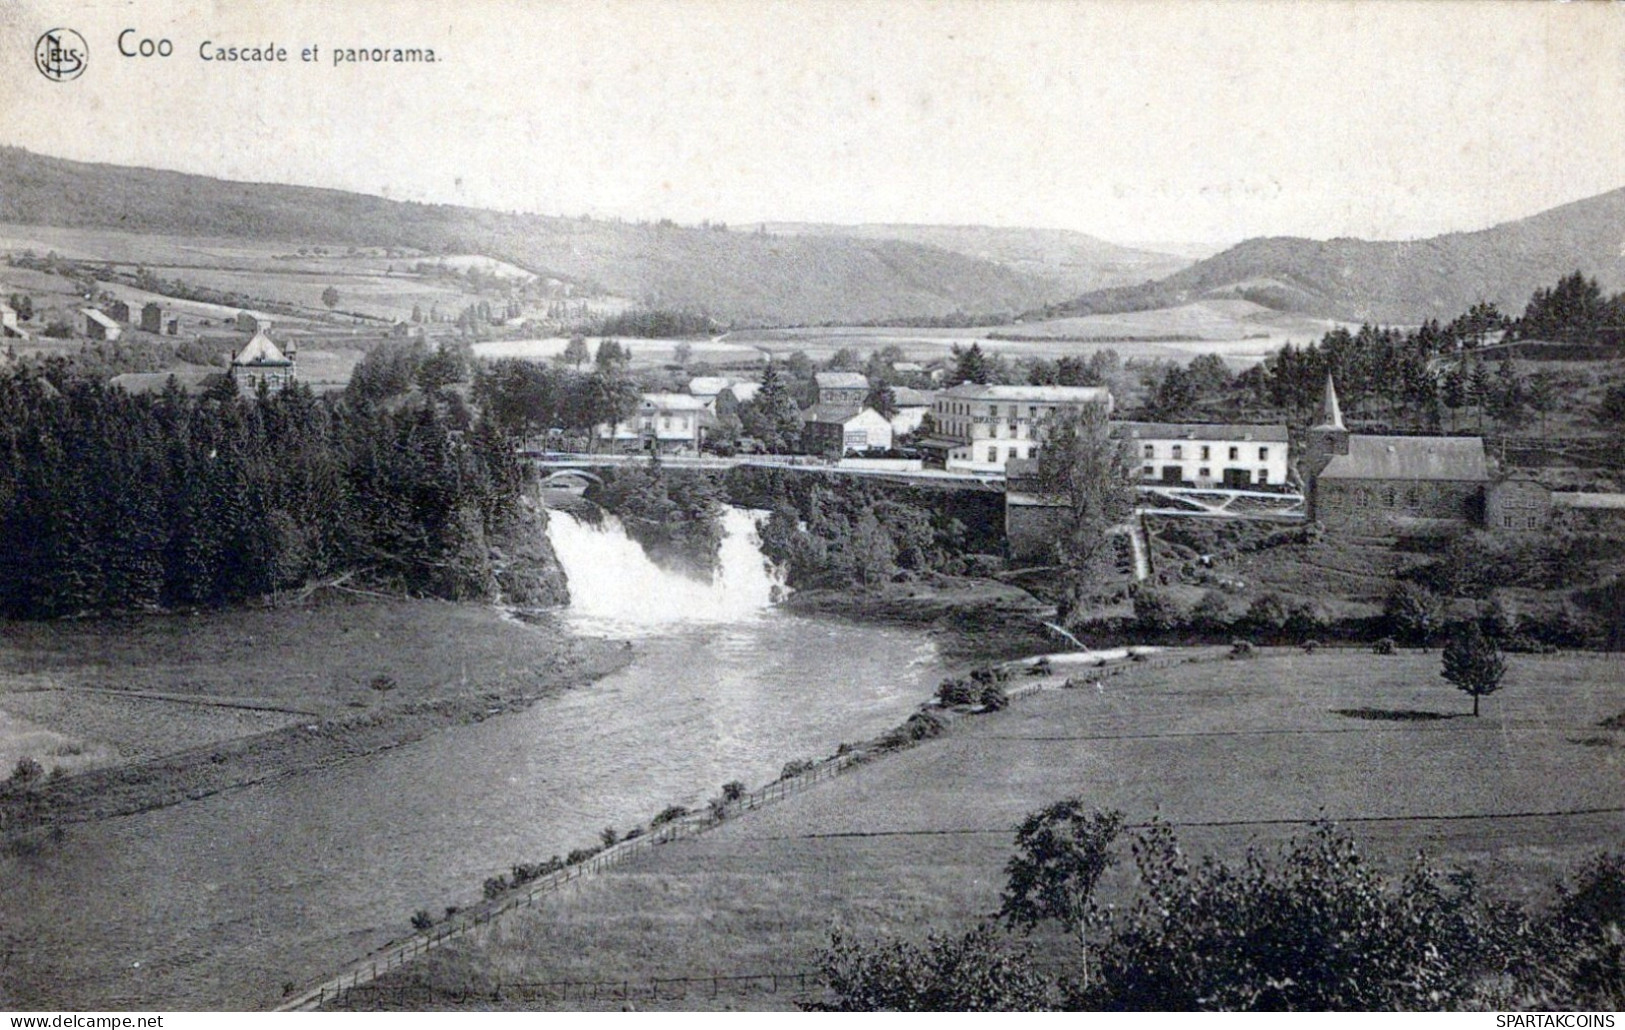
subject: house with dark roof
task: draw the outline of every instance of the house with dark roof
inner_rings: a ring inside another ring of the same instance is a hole
[[[85,335],[92,339],[110,342],[118,341],[122,333],[122,328],[118,322],[97,308],[80,309],[84,320]]]
[[[867,397],[870,387],[867,377],[860,373],[842,372],[820,372],[814,376],[818,391],[818,405],[856,408],[863,404]]]
[[[852,406],[819,404],[802,411],[802,450],[810,454],[826,454],[840,456],[852,451],[887,450],[892,446],[892,424],[872,408]]]
[[[1310,484],[1309,515],[1331,531],[1386,535],[1483,523],[1485,491],[1491,479],[1489,463],[1480,437],[1392,436],[1353,434],[1344,425],[1333,382],[1328,375],[1320,421],[1308,430],[1303,471]]]
[[[264,331],[258,331],[232,360],[229,372],[242,396],[255,397],[262,383],[271,395],[279,392],[295,381],[297,373],[297,355],[295,345],[291,344],[285,354]]]

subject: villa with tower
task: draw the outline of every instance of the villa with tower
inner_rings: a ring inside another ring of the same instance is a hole
[[[262,383],[270,395],[275,395],[295,381],[297,372],[297,354],[295,345],[291,341],[285,354],[262,329],[256,332],[246,345],[233,358],[230,367],[230,374],[240,394],[246,397],[255,397]]]

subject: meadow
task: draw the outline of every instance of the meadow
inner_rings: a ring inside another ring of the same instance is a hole
[[[834,924],[864,935],[885,932],[913,938],[966,927],[997,910],[1016,823],[1028,812],[1068,795],[1125,812],[1132,827],[1156,816],[1173,824],[1187,852],[1237,858],[1252,846],[1269,851],[1323,817],[1348,830],[1379,869],[1400,874],[1420,850],[1442,865],[1470,867],[1497,897],[1542,903],[1551,885],[1586,857],[1625,838],[1625,733],[1598,725],[1625,709],[1617,655],[1510,656],[1506,685],[1471,719],[1469,699],[1440,678],[1437,653],[1411,652],[1381,657],[1350,649],[1315,653],[1274,649],[1253,660],[1196,661],[1165,668],[1139,668],[1074,689],[1046,689],[1000,712],[959,721],[947,735],[866,765],[779,804],[732,819],[708,834],[669,844],[487,928],[482,936],[429,955],[395,982],[432,986],[443,993],[429,1003],[454,1003],[459,991],[502,983],[572,980],[612,981],[812,970]],[[691,1004],[791,1008],[793,996],[761,994]],[[1107,902],[1125,898],[1126,868],[1119,867],[1101,888]]]
[[[24,753],[68,774],[120,762],[145,760],[316,719],[343,719],[417,703],[471,696],[498,698],[533,697],[552,687],[563,670],[615,649],[599,641],[573,641],[551,624],[522,624],[484,607],[427,601],[362,601],[223,612],[5,624],[0,643],[0,763],[7,772]]]

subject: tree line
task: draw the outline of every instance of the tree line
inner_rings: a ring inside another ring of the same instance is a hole
[[[24,365],[0,376],[0,615],[21,618],[235,604],[344,572],[365,572],[370,580],[408,592],[449,598],[489,597],[495,588],[487,541],[512,527],[518,516],[522,475],[511,442],[494,422],[432,402],[382,408],[362,398],[318,399],[301,385],[258,399],[240,398],[229,379],[197,397],[171,383],[163,392],[134,396],[94,380]]]

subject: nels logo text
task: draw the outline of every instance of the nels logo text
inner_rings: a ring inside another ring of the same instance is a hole
[[[34,58],[37,69],[48,79],[58,82],[65,82],[79,77],[86,68],[88,61],[88,47],[83,37],[75,30],[64,28],[54,28],[41,35],[35,45]]]

